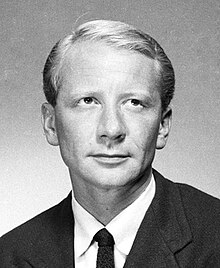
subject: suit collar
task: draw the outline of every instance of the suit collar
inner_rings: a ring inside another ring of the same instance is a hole
[[[74,251],[73,247],[74,227],[74,223],[72,210],[71,203],[71,192],[66,198],[56,206],[52,208],[46,213],[41,216],[39,221],[37,225],[38,230],[38,236],[33,243],[33,246],[29,249],[31,257],[31,262],[34,267],[61,267],[70,268],[74,267]]]
[[[59,253],[62,254],[62,259],[63,267],[67,268],[70,267],[74,267],[74,256],[73,252],[74,252],[73,248],[74,248],[73,244],[74,232],[74,222],[72,208],[71,202],[72,198],[72,196],[71,191],[68,196],[63,202],[62,206],[61,207],[59,223],[60,231],[59,235],[60,249],[63,251]]]
[[[152,208],[157,225],[160,231],[162,236],[166,242],[172,252],[175,253],[184,247],[192,240],[192,235],[189,224],[186,217],[183,205],[182,200],[178,186],[172,182],[168,180],[163,178],[164,177],[154,170],[156,181],[157,189],[156,193],[155,200],[152,204]]]
[[[152,203],[148,210],[136,236],[134,243],[125,264],[124,268],[137,267],[145,267],[149,265],[153,267],[179,267],[175,260],[175,253],[183,248],[192,241],[192,236],[189,225],[186,218],[181,200],[181,198],[178,187],[173,183],[163,178],[158,172],[154,171],[154,173],[156,184],[156,194]]]

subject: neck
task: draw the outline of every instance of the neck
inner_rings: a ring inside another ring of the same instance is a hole
[[[78,203],[92,215],[100,222],[104,225],[106,225],[123,210],[137,199],[140,195],[146,188],[150,182],[151,174],[151,169],[150,172],[146,172],[136,181],[132,184],[127,185],[123,186],[113,187],[106,187],[93,185],[89,184],[80,185],[75,185],[74,180],[71,175],[74,195]]]

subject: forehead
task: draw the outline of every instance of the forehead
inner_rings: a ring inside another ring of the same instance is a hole
[[[80,81],[85,81],[85,78],[91,77],[98,80],[104,78],[108,79],[108,81],[113,81],[117,76],[117,81],[121,80],[125,85],[125,79],[128,84],[131,81],[145,85],[150,85],[155,84],[157,78],[156,73],[156,61],[147,57],[140,53],[123,49],[119,49],[113,48],[102,43],[94,42],[89,42],[85,42],[76,44],[67,51],[61,67],[60,74],[64,83],[74,79],[76,83]]]

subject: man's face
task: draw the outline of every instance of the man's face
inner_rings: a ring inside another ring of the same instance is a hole
[[[97,187],[114,187],[123,186],[136,181],[145,170],[150,171],[156,148],[161,148],[165,145],[164,136],[161,132],[163,128],[163,117],[161,109],[161,101],[158,89],[154,86],[156,77],[154,61],[143,55],[123,50],[117,50],[101,44],[94,43],[90,44],[85,43],[76,46],[67,54],[61,69],[62,86],[58,95],[55,109],[48,106],[54,121],[53,136],[48,138],[49,143],[60,146],[61,154],[64,161],[69,168],[73,184],[90,185]]]

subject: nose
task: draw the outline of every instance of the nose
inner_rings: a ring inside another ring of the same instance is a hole
[[[107,147],[111,147],[116,144],[123,142],[126,136],[126,127],[120,111],[117,111],[117,109],[113,108],[109,109],[107,109],[103,110],[100,116],[98,125],[97,130],[97,138],[99,143],[104,143]]]

